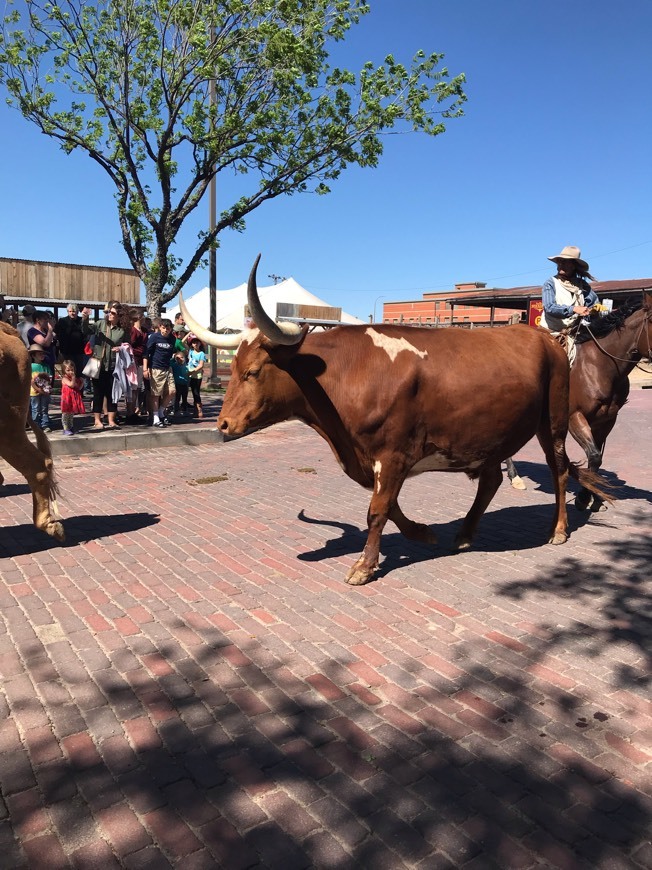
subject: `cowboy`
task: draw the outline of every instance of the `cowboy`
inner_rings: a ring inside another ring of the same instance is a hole
[[[598,296],[587,281],[595,280],[589,272],[589,264],[581,258],[581,250],[575,246],[565,246],[560,254],[547,258],[557,264],[557,275],[547,279],[542,288],[543,309],[539,324],[550,331],[565,348],[571,367],[575,361],[576,353],[575,335],[582,321],[598,303]]]
[[[581,258],[580,248],[573,246],[565,246],[560,254],[547,258],[558,265],[556,275],[547,279],[542,288],[543,313],[539,324],[553,333],[559,333],[577,326],[583,317],[587,316],[594,305],[598,303],[598,296],[587,281],[595,280],[589,272],[589,264]]]

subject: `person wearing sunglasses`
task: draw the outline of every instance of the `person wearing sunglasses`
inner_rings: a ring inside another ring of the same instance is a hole
[[[121,428],[116,420],[117,405],[113,400],[113,375],[115,368],[116,356],[122,344],[130,343],[131,321],[129,309],[116,301],[111,301],[105,309],[105,320],[90,323],[87,314],[82,313],[84,335],[94,337],[93,357],[100,362],[97,377],[93,377],[93,397],[92,410],[94,417],[93,431],[109,430],[117,430]],[[103,404],[106,400],[108,427],[103,426],[102,418]]]

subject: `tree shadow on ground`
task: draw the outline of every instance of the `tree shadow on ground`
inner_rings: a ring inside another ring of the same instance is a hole
[[[425,662],[399,652],[396,660],[367,666],[379,676],[370,686],[348,667],[357,659],[325,657],[300,679],[285,659],[265,646],[265,640],[240,631],[229,637],[202,619],[193,625],[176,618],[168,626],[158,623],[129,638],[130,648],[107,652],[106,667],[93,670],[93,684],[78,672],[75,634],[49,653],[64,694],[50,707],[55,735],[67,737],[71,732],[69,708],[79,701],[94,741],[66,742],[65,756],[32,768],[25,752],[1,768],[2,788],[10,813],[20,806],[20,793],[39,787],[65,846],[82,840],[107,810],[130,802],[152,839],[148,866],[177,866],[178,848],[204,850],[218,866],[279,868],[420,866],[451,868],[465,865],[487,868],[530,866],[535,859],[550,867],[596,868],[616,859],[643,867],[652,811],[650,799],[588,760],[590,740],[611,724],[596,718],[592,738],[574,727],[579,699],[531,680],[531,669],[551,651],[551,640],[541,639],[516,651],[501,645],[491,652],[470,642],[458,647],[454,675],[444,676]],[[111,829],[108,837],[120,858],[137,832]],[[37,699],[11,711],[19,723],[39,710]],[[30,747],[36,758],[47,750],[49,735],[34,733]],[[23,643],[21,653],[26,662],[43,659],[43,647]],[[185,635],[200,638],[189,650],[175,638]],[[75,731],[84,731],[87,723],[80,718]]]
[[[630,537],[627,541],[595,544],[597,557],[589,563],[574,557],[563,558],[551,571],[527,580],[521,580],[502,585],[498,590],[499,595],[521,601],[530,593],[537,592],[547,596],[569,598],[575,601],[594,601],[600,606],[600,621],[590,627],[577,622],[570,628],[559,629],[552,626],[544,626],[549,635],[551,645],[558,645],[570,650],[580,643],[585,655],[598,658],[604,645],[623,643],[638,650],[643,658],[639,668],[623,663],[620,674],[620,683],[624,686],[651,686],[652,681],[652,601],[649,594],[650,568],[652,561],[652,534],[642,531],[639,537]],[[643,529],[650,518],[640,511],[633,519],[633,523]],[[626,562],[628,566],[626,572],[618,568]]]
[[[137,513],[115,514],[79,515],[62,519],[67,540],[60,544],[30,523],[25,523],[14,526],[0,528],[0,558],[11,558],[22,555],[44,552],[55,546],[66,549],[73,548],[90,541],[109,538],[116,534],[127,533],[143,529],[158,523],[160,519],[158,515],[144,512]]]

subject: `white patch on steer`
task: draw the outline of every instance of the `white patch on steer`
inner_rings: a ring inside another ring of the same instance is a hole
[[[242,334],[242,338],[235,355],[237,356],[245,344],[252,344],[253,342],[259,334],[260,330],[257,328],[251,328],[243,330]]]
[[[483,464],[483,460],[478,460],[467,463],[459,461],[452,460],[442,452],[436,452],[418,461],[411,469],[407,476],[411,476],[425,472],[434,471],[473,471]]]
[[[368,328],[365,333],[369,335],[375,345],[386,352],[393,363],[398,355],[401,351],[410,351],[423,359],[427,358],[427,351],[421,351],[404,338],[393,338],[380,333],[372,328]]]
[[[381,484],[379,479],[382,469],[382,463],[379,461],[375,461],[373,468],[374,472],[376,481],[376,492],[380,493],[381,488]]]

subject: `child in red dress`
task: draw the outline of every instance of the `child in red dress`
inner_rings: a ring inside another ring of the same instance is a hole
[[[83,400],[83,379],[76,376],[75,366],[73,360],[63,360],[62,367],[61,406],[63,430],[64,435],[75,435],[73,427],[74,414],[86,412]]]

